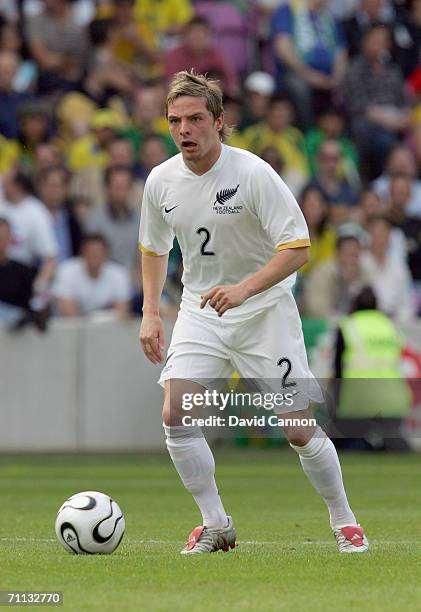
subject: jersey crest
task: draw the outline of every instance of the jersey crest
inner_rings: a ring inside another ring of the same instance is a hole
[[[218,191],[216,195],[216,199],[214,203],[214,207],[218,202],[221,205],[223,205],[237,193],[239,187],[239,183],[236,188],[229,188]]]
[[[240,185],[238,184],[236,187],[223,189],[216,193],[216,198],[213,204],[213,210],[218,214],[236,214],[240,213],[243,207],[242,205],[231,206],[227,205],[227,202],[236,195]]]

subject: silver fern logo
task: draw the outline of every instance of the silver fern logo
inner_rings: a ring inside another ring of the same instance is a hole
[[[227,201],[233,197],[234,197],[238,190],[239,186],[239,184],[238,183],[237,187],[224,189],[216,193],[216,199],[213,206],[216,206],[218,202],[220,205],[224,205]]]
[[[236,195],[240,185],[239,184],[234,188],[229,188],[223,189],[217,192],[215,202],[214,200],[213,208],[216,214],[239,214],[243,207],[244,206],[240,205],[231,206],[226,203]]]

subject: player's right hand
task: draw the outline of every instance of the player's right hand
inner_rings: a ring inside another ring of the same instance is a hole
[[[164,358],[163,353],[165,345],[164,331],[162,321],[159,315],[154,314],[152,315],[144,314],[142,320],[140,328],[140,341],[143,351],[148,359],[154,364],[163,363]]]

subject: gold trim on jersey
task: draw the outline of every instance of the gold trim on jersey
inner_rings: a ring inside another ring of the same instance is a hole
[[[158,254],[150,250],[146,249],[143,245],[139,243],[138,247],[140,252],[141,252],[146,255],[156,257],[160,256]]]
[[[298,248],[303,247],[310,247],[311,245],[310,240],[308,239],[299,239],[288,243],[280,244],[276,246],[277,251],[282,251],[288,249]]]

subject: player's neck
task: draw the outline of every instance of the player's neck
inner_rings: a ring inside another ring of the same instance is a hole
[[[184,157],[184,161],[187,167],[195,174],[199,176],[203,175],[211,169],[215,164],[218,160],[221,154],[222,147],[221,142],[218,141],[215,146],[209,152],[206,156],[201,159],[196,161],[192,160],[186,160]]]

